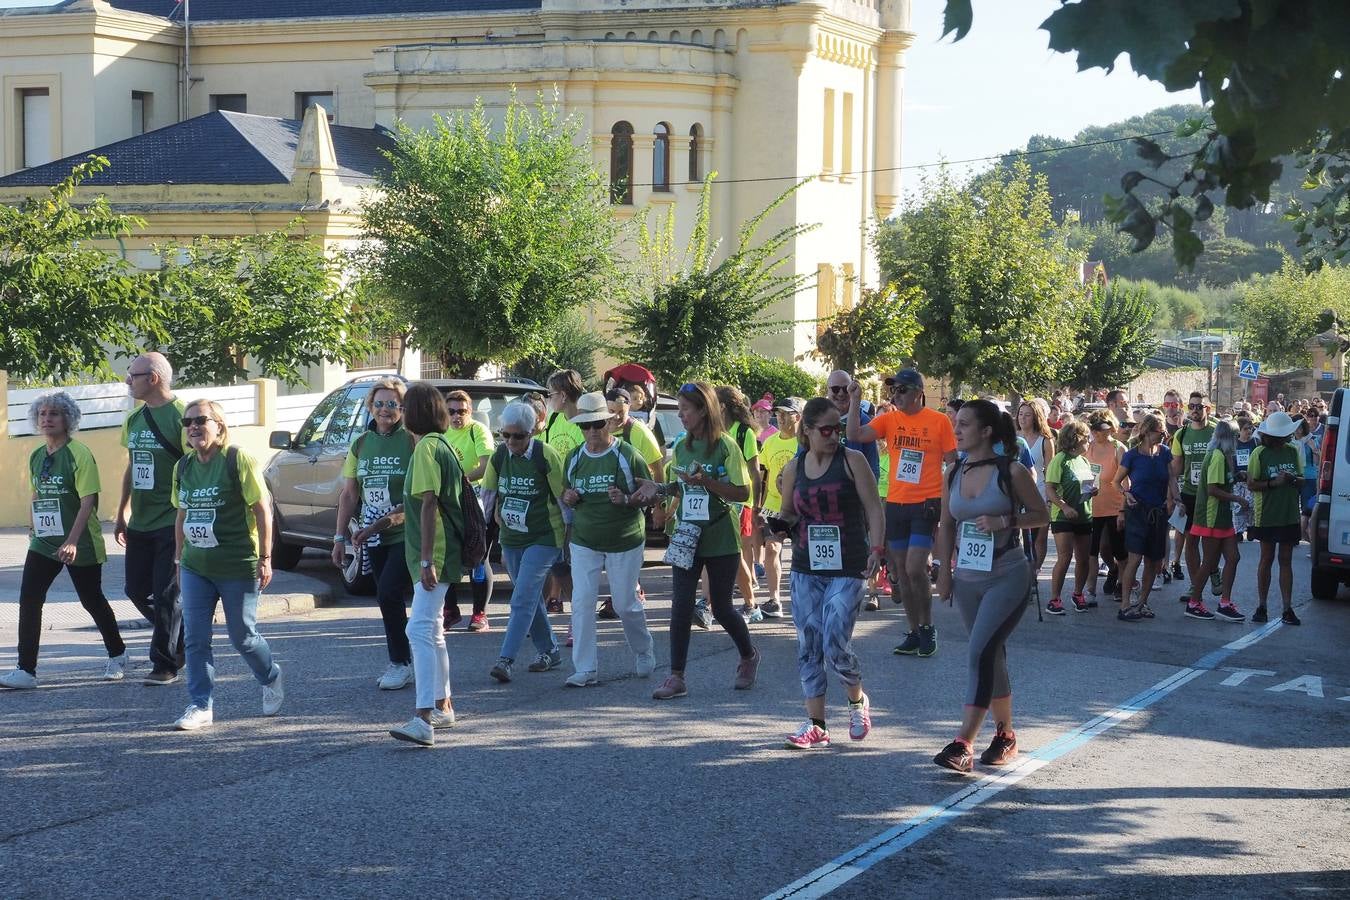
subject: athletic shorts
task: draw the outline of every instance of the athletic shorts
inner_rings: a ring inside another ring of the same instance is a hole
[[[791,527],[787,521],[777,516],[771,516],[766,517],[765,525],[766,535],[769,539],[780,542],[791,533]]]
[[[904,551],[910,548],[928,549],[932,547],[934,534],[940,517],[941,499],[935,498],[924,502],[902,504],[886,502],[885,513],[887,547],[892,550]]]
[[[1248,531],[1251,538],[1263,543],[1270,542],[1281,544],[1298,544],[1301,540],[1302,535],[1300,525],[1296,524],[1275,526],[1251,526]]]
[[[1180,496],[1185,512],[1185,521],[1184,532],[1189,534],[1194,517],[1196,501],[1196,495],[1192,494],[1187,494],[1183,492]]]
[[[1191,528],[1190,533],[1198,537],[1204,538],[1223,539],[1235,536],[1237,532],[1232,527],[1222,528],[1215,528],[1196,524]]]
[[[1118,562],[1124,561],[1127,555],[1125,547],[1123,530],[1118,524],[1118,519],[1116,515],[1094,517],[1092,523],[1092,534],[1090,550],[1092,555],[1101,555],[1103,535],[1110,547],[1111,557]]]
[[[1156,561],[1164,561],[1167,555],[1168,519],[1165,508],[1146,508],[1141,504],[1126,509],[1125,546],[1128,553],[1139,555],[1145,559]]]
[[[1315,479],[1309,478],[1305,478],[1302,483],[1301,492],[1301,501],[1302,515],[1306,516],[1310,516],[1317,497],[1317,485]]]
[[[753,509],[748,506],[742,506],[740,516],[740,533],[742,537],[751,537],[754,533],[756,517]]]
[[[1092,533],[1092,525],[1090,522],[1078,520],[1059,520],[1050,523],[1050,528],[1051,534],[1061,534],[1065,533],[1072,534],[1076,536],[1090,536]]]

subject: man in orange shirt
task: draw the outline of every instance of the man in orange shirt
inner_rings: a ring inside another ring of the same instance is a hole
[[[886,531],[888,565],[911,629],[894,653],[929,657],[936,652],[936,637],[932,619],[932,596],[928,574],[934,534],[940,516],[944,464],[953,464],[957,455],[953,426],[945,414],[925,407],[923,378],[916,369],[904,369],[884,382],[895,410],[873,418],[867,425],[859,424],[861,389],[856,381],[849,386],[850,406],[846,432],[849,442],[885,441],[890,454],[887,478]]]

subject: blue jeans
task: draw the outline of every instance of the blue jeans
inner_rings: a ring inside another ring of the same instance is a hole
[[[554,546],[532,545],[524,548],[502,547],[503,558],[513,584],[513,590],[510,600],[510,615],[499,653],[501,657],[514,660],[527,632],[539,654],[555,653],[558,649],[545,606],[543,587],[552,564],[558,559],[559,550]]]
[[[259,684],[271,684],[279,674],[267,642],[256,630],[257,605],[260,589],[256,579],[211,579],[180,567],[179,573],[186,659],[187,683],[190,702],[202,709],[212,709],[214,662],[212,647],[212,621],[217,601],[222,605],[231,642],[250,668]]]

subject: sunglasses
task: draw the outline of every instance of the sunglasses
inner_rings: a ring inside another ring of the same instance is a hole
[[[592,421],[581,423],[577,426],[584,431],[604,428],[608,424],[608,420],[601,420],[599,421]]]
[[[466,408],[453,408],[448,410],[449,415],[454,416],[460,416],[468,414],[469,410]]]
[[[837,434],[841,432],[841,426],[837,425],[830,425],[828,426],[817,426],[815,430],[819,432],[821,436],[828,439],[833,437]]]
[[[1188,408],[1193,411],[1201,410],[1205,408],[1205,404],[1189,404]]]
[[[199,415],[194,417],[183,417],[181,420],[182,426],[186,429],[195,425],[199,427],[205,427],[206,423],[216,421],[211,416]]]
[[[507,432],[503,431],[498,433],[498,437],[503,440],[510,441],[523,440],[530,436],[522,432]]]
[[[848,386],[829,386],[828,389],[829,393],[834,394],[838,393],[840,394],[847,393],[848,389]]]
[[[901,395],[905,394],[915,389],[911,386],[899,383],[889,379],[885,381],[885,385],[893,392]]]
[[[48,480],[50,476],[54,458],[52,454],[48,454],[43,460],[39,475],[39,480],[44,482]]]
[[[376,400],[371,403],[372,408],[377,410],[382,409],[398,410],[402,408],[402,404],[397,401],[388,401]]]

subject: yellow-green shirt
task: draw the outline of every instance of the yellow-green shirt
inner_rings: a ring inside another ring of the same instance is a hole
[[[91,451],[82,443],[73,439],[50,455],[44,443],[33,450],[29,459],[30,487],[36,496],[31,505],[32,513],[29,550],[55,561],[59,549],[66,541],[84,498],[100,493],[100,480],[96,462]],[[76,543],[76,556],[72,564],[78,566],[96,565],[105,562],[106,554],[95,504],[84,532]]]
[[[787,462],[796,456],[800,445],[796,437],[786,437],[780,432],[774,434],[765,440],[759,452],[760,463],[766,471],[766,479],[764,508],[776,516],[781,508],[782,500],[779,485],[781,473]]]
[[[439,580],[453,584],[461,578],[461,543],[457,535],[462,535],[464,519],[459,503],[462,472],[456,455],[441,435],[431,434],[419,440],[411,456],[404,487],[405,532],[404,536],[405,560],[414,584],[421,579],[421,560],[426,557],[434,564]],[[438,522],[432,535],[421,534],[422,495],[429,492],[434,494],[439,508]],[[429,552],[423,553],[424,541]]]
[[[443,435],[454,452],[461,467],[466,474],[477,468],[481,457],[490,456],[494,448],[493,438],[486,426],[476,421],[472,421],[462,429],[451,428]],[[479,484],[481,477],[472,483]]]

